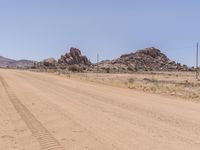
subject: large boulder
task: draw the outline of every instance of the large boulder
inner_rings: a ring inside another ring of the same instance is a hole
[[[55,66],[57,62],[54,58],[50,57],[52,58],[50,58],[43,60],[43,65],[48,66]]]
[[[57,67],[57,61],[53,58],[52,57],[47,59],[46,59],[37,63],[35,63],[34,68],[41,69],[56,69]]]

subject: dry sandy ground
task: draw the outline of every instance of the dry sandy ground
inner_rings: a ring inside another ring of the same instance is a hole
[[[172,99],[131,90],[92,83],[82,82],[64,77],[49,74],[7,70],[0,70],[0,150],[93,150],[200,150],[200,104],[179,99]]]
[[[198,102],[200,102],[200,80],[197,80],[196,77],[195,72],[134,72],[136,73],[128,74],[105,74],[101,73],[97,74],[93,73],[76,73],[70,74],[71,78],[79,79],[88,81],[93,82],[119,87],[127,88],[146,92],[151,93],[173,97],[177,97],[182,98],[186,100]]]

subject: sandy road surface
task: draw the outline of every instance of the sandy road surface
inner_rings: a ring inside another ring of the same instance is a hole
[[[23,71],[0,70],[0,150],[93,150],[184,150],[200,150],[200,104],[176,99],[171,99],[130,90],[117,88],[101,85],[77,81],[64,77],[47,74],[27,72]]]

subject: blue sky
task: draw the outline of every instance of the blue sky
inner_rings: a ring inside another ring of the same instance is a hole
[[[195,64],[195,50],[196,42],[200,40],[200,1],[196,0],[112,0],[0,0],[0,54],[7,57],[17,59],[25,58],[35,60],[42,60],[48,57],[53,57],[58,58],[63,54],[68,51],[70,47],[76,47],[81,49],[83,54],[87,55],[93,62],[96,60],[96,54],[100,53],[100,59],[110,59],[118,57],[124,53],[134,52],[135,50],[153,46],[159,48],[173,60],[192,66]]]

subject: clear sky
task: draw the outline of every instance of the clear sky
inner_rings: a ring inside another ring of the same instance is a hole
[[[200,40],[200,0],[0,0],[0,54],[7,57],[17,59],[25,58],[35,60],[42,60],[48,57],[53,57],[58,58],[63,54],[68,51],[70,47],[76,47],[81,49],[83,54],[87,55],[91,61],[95,62],[97,51],[100,55],[100,59],[110,59],[115,58],[124,53],[134,52],[135,50],[153,46],[160,49],[172,59],[191,66],[195,65],[195,52],[196,42]]]

